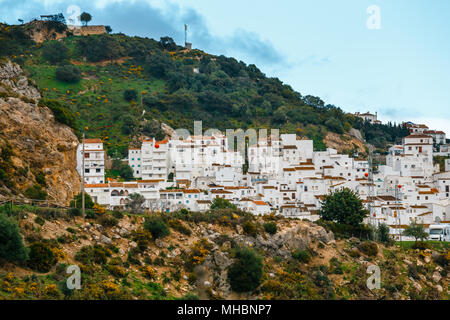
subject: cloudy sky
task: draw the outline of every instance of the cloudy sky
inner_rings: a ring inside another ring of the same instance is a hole
[[[184,43],[184,23],[189,25],[188,40],[195,47],[211,53],[232,56],[247,63],[254,63],[269,76],[277,77],[304,95],[309,94],[319,96],[327,103],[333,104],[348,112],[363,111],[377,112],[382,120],[423,122],[434,129],[443,129],[450,135],[450,40],[450,0],[345,0],[341,1],[329,0],[306,1],[302,0],[127,0],[81,0],[77,1],[43,0],[0,0],[0,21],[14,24],[20,17],[26,21],[44,14],[63,13],[67,20],[77,15],[78,10],[90,12],[93,17],[92,24],[109,24],[114,31],[158,39],[166,35],[173,37],[178,44]],[[379,11],[367,10],[374,4]]]

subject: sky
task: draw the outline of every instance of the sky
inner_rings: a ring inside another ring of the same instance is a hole
[[[249,64],[254,63],[269,77],[277,77],[303,95],[317,95],[327,103],[335,105],[347,112],[377,112],[382,121],[410,121],[427,124],[431,129],[439,129],[450,133],[450,0],[340,0],[226,0],[74,0],[70,1],[52,0],[0,0],[0,21],[15,25],[20,17],[26,21],[44,14],[62,13],[69,19],[84,11],[91,13],[93,17],[91,24],[111,25],[113,31],[158,39],[162,36],[170,36],[181,46],[184,42],[184,24],[188,24],[188,42],[192,42],[194,47],[213,54],[232,56]]]

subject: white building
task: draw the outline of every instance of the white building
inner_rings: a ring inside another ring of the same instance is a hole
[[[373,124],[381,124],[381,120],[380,122],[377,118],[377,112],[374,114],[373,114],[368,111],[369,112],[363,113],[356,112],[354,115],[357,117],[361,118],[365,121],[367,121]]]
[[[85,183],[92,184],[101,184],[105,182],[105,153],[103,149],[103,142],[99,139],[85,139],[84,148],[84,157],[83,156],[83,143],[79,144],[77,148],[77,170],[81,177],[83,174],[82,170],[84,170],[84,177]],[[82,168],[83,158],[84,158],[84,164],[84,168]]]

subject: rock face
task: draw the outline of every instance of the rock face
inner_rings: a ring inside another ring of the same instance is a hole
[[[283,231],[271,236],[264,238],[260,235],[255,238],[243,235],[235,235],[232,240],[241,245],[250,245],[256,248],[259,248],[271,254],[285,258],[290,257],[292,251],[297,249],[304,250],[314,241],[319,241],[327,244],[332,242],[334,239],[334,234],[331,232],[327,233],[324,228],[314,224],[306,222],[301,222],[294,227]]]
[[[292,256],[292,252],[298,249],[303,250],[307,249],[314,242],[320,242],[331,245],[335,242],[333,232],[327,232],[323,227],[308,222],[298,221],[294,227],[282,230],[274,235],[268,235],[265,237],[259,235],[255,237],[248,236],[241,233],[235,233],[230,236],[230,241],[239,246],[245,247],[250,246],[256,249],[264,251],[267,256],[277,256],[289,260]],[[210,227],[208,232],[204,233],[206,237],[213,245],[210,253],[205,260],[202,266],[201,271],[203,275],[198,282],[208,281],[215,284],[215,288],[218,294],[224,297],[230,297],[231,289],[227,279],[227,270],[233,262],[233,260],[229,253],[229,242],[223,243],[221,248],[216,243],[222,234],[215,232],[211,232]]]
[[[356,151],[361,152],[365,152],[365,145],[363,141],[355,136],[361,136],[360,131],[354,130],[348,134],[346,133],[342,135],[336,134],[338,133],[328,132],[324,140],[327,147],[335,149],[340,153],[342,153],[345,151],[356,149]]]
[[[80,189],[80,178],[76,169],[76,148],[78,144],[78,139],[69,127],[55,122],[53,113],[46,107],[36,105],[41,96],[36,87],[26,78],[19,65],[9,62],[0,62],[0,149],[10,146],[12,150],[12,165],[8,176],[14,183],[15,187],[7,186],[0,181],[0,197],[6,197],[14,193],[19,194],[36,183],[36,174],[45,173],[46,188],[49,200],[60,204],[67,204]]]

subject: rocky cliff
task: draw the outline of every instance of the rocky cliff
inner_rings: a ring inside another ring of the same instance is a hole
[[[6,197],[13,194],[22,195],[25,190],[37,184],[47,191],[49,200],[62,204],[67,203],[80,188],[80,178],[76,170],[76,150],[78,139],[69,127],[55,122],[53,113],[46,107],[42,107],[37,104],[41,96],[35,85],[27,79],[20,66],[9,61],[0,61],[0,149],[3,157],[0,161],[1,166],[0,179],[0,197]]]

